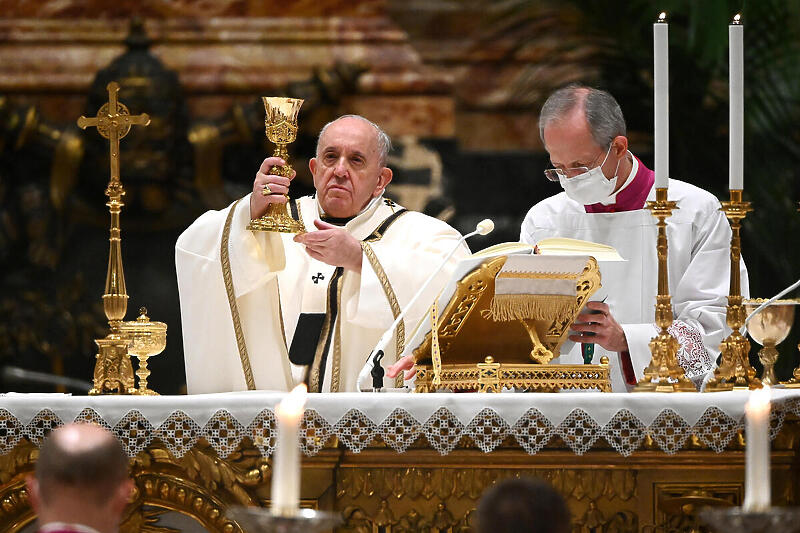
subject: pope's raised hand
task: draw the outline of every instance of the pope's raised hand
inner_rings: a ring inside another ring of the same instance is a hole
[[[340,266],[348,270],[361,273],[362,253],[361,243],[356,239],[345,229],[316,219],[314,223],[318,230],[301,234],[295,236],[294,241],[304,245],[309,256],[320,261],[333,266]]]
[[[286,203],[290,181],[295,177],[296,173],[294,171],[291,178],[270,174],[273,168],[285,165],[285,161],[277,157],[268,157],[262,163],[258,171],[254,180],[252,192],[250,199],[250,213],[251,219],[257,219],[264,215],[269,204],[274,203]]]

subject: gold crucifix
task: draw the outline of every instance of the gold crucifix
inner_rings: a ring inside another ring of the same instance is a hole
[[[132,125],[149,125],[150,121],[149,115],[145,113],[138,115],[131,115],[127,107],[118,100],[119,84],[113,81],[106,85],[110,101],[102,106],[95,117],[89,118],[82,116],[78,119],[77,124],[82,130],[92,126],[96,127],[100,135],[109,140],[110,160],[110,186],[120,181],[119,160],[119,141],[128,134]]]
[[[100,135],[109,140],[110,170],[110,179],[106,192],[111,217],[109,257],[103,304],[105,313],[109,321],[110,333],[103,339],[96,339],[99,348],[94,375],[94,386],[88,394],[102,394],[115,390],[120,393],[131,393],[135,391],[132,367],[127,354],[127,348],[130,341],[121,334],[120,325],[126,314],[128,298],[125,284],[121,250],[120,214],[124,192],[120,178],[120,164],[119,160],[120,140],[128,134],[132,125],[140,125],[147,126],[150,122],[149,115],[143,114],[132,116],[126,106],[118,101],[119,84],[111,81],[107,86],[109,101],[102,106],[95,117],[89,118],[81,116],[76,123],[82,129],[92,126],[96,127]]]

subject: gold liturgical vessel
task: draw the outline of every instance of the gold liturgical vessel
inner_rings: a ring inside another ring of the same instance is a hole
[[[141,335],[153,337],[151,333],[140,328],[131,329],[128,323],[123,322],[126,313],[128,300],[124,276],[121,247],[120,213],[123,206],[122,198],[125,194],[120,178],[120,166],[119,162],[120,140],[126,136],[133,125],[147,126],[150,122],[148,114],[131,115],[127,107],[118,100],[119,85],[112,81],[107,87],[109,102],[102,106],[95,117],[89,118],[82,116],[77,121],[78,126],[83,129],[91,126],[96,127],[100,135],[109,140],[110,180],[105,192],[108,197],[107,205],[110,212],[110,239],[109,256],[103,301],[104,311],[109,322],[110,333],[104,338],[95,340],[98,350],[90,395],[114,393],[123,394],[137,394],[131,361],[128,356],[130,346],[141,346]],[[158,353],[164,349],[163,345],[159,350],[148,354]],[[164,346],[166,325],[163,325],[164,335]],[[146,375],[143,389],[146,390]],[[149,374],[145,364],[144,370]]]
[[[134,321],[121,322],[120,331],[125,338],[129,339],[128,353],[138,358],[139,366],[136,374],[139,379],[139,384],[136,394],[143,395],[159,395],[147,387],[147,380],[150,374],[148,367],[147,359],[162,352],[165,348],[167,325],[162,322],[152,322],[147,315],[147,309],[143,307],[140,310],[140,316]]]
[[[667,330],[674,320],[668,281],[668,243],[666,233],[666,218],[670,217],[673,210],[678,209],[676,202],[668,200],[668,188],[656,188],[656,200],[647,202],[647,207],[658,220],[657,224],[658,290],[655,314],[655,322],[661,331],[650,341],[651,361],[644,371],[644,377],[635,387],[634,392],[681,392],[696,391],[695,386],[686,376],[677,359],[679,343]]]
[[[297,134],[297,121],[300,108],[305,100],[283,97],[263,97],[266,113],[265,120],[266,136],[276,147],[272,157],[279,157],[287,163],[281,167],[273,167],[272,172],[276,175],[291,178],[293,173],[293,168],[289,163],[287,145],[295,141]],[[305,229],[302,223],[292,217],[288,209],[289,198],[286,194],[287,200],[286,204],[270,203],[265,214],[261,217],[250,222],[246,228],[250,230],[289,233],[304,233]],[[265,190],[265,195],[270,193]]]
[[[788,335],[794,320],[796,300],[775,300],[747,322],[747,333],[763,348],[758,352],[759,359],[763,366],[761,383],[772,387],[778,384],[774,371],[774,366],[779,356],[776,346],[784,340]],[[744,306],[748,315],[754,311],[767,300],[761,299],[744,300]]]

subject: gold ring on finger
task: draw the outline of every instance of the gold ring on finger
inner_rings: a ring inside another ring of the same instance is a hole
[[[267,196],[272,194],[272,191],[268,184],[264,184],[262,190],[262,194],[263,196]]]

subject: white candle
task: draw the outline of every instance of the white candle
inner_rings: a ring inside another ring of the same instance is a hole
[[[746,458],[744,511],[759,512],[769,509],[771,497],[770,478],[770,444],[769,437],[770,415],[770,390],[767,386],[752,392],[745,407],[746,419]]]
[[[729,189],[743,190],[743,26],[740,22],[740,14],[734,17],[733,23],[729,25]]]
[[[662,12],[657,22],[653,25],[654,39],[654,159],[655,184],[656,188],[664,188],[668,187],[669,165],[669,92],[668,83],[669,79],[668,68],[668,25],[666,21],[666,14]]]
[[[271,484],[271,502],[273,514],[285,516],[296,514],[299,508],[300,486],[300,453],[298,432],[299,426],[303,416],[307,390],[304,383],[296,387],[276,406],[275,411],[278,432],[275,452],[273,459],[273,468]]]

